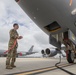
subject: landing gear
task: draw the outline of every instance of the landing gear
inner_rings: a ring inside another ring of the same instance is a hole
[[[55,35],[50,35],[50,44],[54,45],[55,46],[60,50],[61,50],[62,46],[61,48],[61,44],[64,44],[65,45],[65,49],[64,49],[66,53],[66,57],[68,62],[70,63],[74,63],[74,59],[76,58],[76,41],[75,43],[76,38],[75,35],[70,31],[72,30],[66,29],[68,30],[62,33],[59,33]]]
[[[75,56],[74,52],[70,51],[72,50],[67,50],[66,53],[66,57],[68,62],[70,63],[74,63]]]
[[[73,35],[71,31],[67,31],[63,33],[64,39],[63,37],[63,42],[65,46],[66,50],[65,48],[66,52],[65,50],[66,54],[66,58],[69,63],[74,63],[75,55],[76,48],[75,47],[76,44],[75,44],[73,39],[72,36]]]

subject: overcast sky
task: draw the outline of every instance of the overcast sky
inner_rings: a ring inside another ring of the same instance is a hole
[[[18,51],[25,51],[25,52],[29,50],[29,49],[32,45],[36,46],[34,48],[35,51],[37,51],[41,52],[41,50],[47,48],[47,47],[51,47],[51,45],[49,43],[49,38],[47,34],[46,34],[33,22],[26,14],[18,5],[19,4],[16,4],[14,0],[0,0],[0,49],[6,50],[8,48],[9,34],[9,30],[12,29],[12,25],[15,23],[18,23],[20,27],[19,28],[18,33],[23,36],[23,39],[18,41],[19,43]]]

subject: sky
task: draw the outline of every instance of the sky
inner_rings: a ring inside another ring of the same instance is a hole
[[[49,36],[40,29],[27,15],[20,7],[14,0],[0,0],[0,49],[5,50],[9,49],[8,48],[9,34],[10,29],[14,28],[12,27],[14,23],[18,23],[19,24],[19,28],[18,31],[19,35],[23,36],[23,39],[19,40],[18,41],[19,44],[18,51],[23,51],[27,52],[32,45],[34,45],[34,51],[38,51],[40,53],[43,48],[45,50],[47,48],[53,47],[53,46],[49,44]]]

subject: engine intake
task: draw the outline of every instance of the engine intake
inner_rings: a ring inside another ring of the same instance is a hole
[[[56,55],[57,54],[57,50],[50,50],[48,47],[45,51],[46,54],[50,57],[52,57]]]
[[[43,50],[40,52],[43,54],[45,54],[45,51]]]

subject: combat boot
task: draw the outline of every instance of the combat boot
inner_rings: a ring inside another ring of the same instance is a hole
[[[13,67],[11,66],[6,66],[6,69],[13,69]]]
[[[16,66],[14,65],[10,65],[14,68],[16,68]]]

